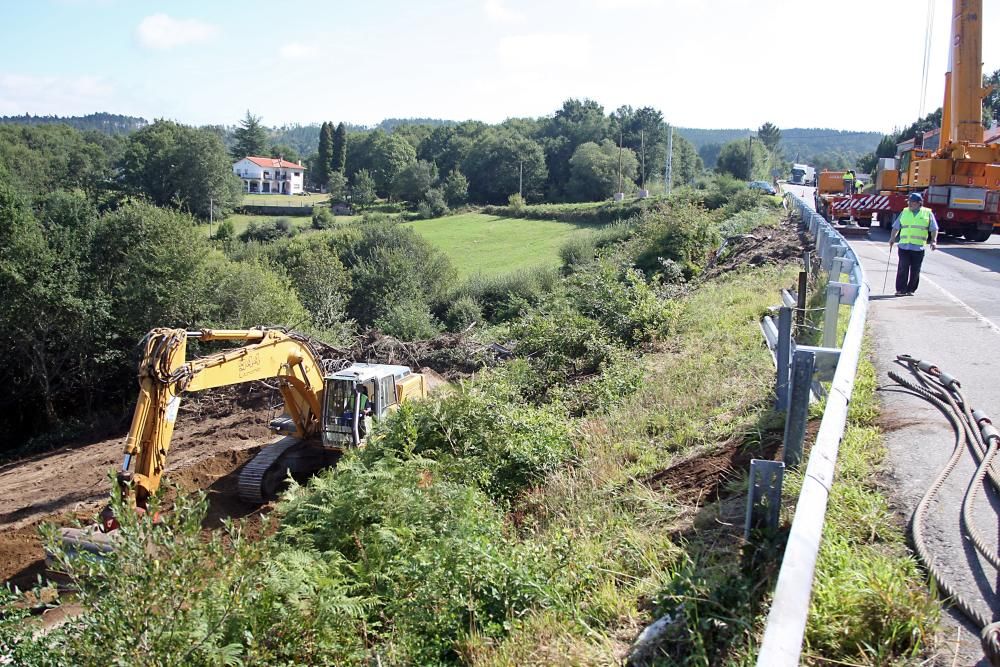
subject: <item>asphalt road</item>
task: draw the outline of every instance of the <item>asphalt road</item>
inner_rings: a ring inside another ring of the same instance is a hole
[[[889,452],[888,461],[893,503],[906,521],[953,451],[953,433],[945,418],[931,405],[911,395],[889,389],[895,383],[886,375],[891,368],[909,374],[894,360],[899,353],[928,360],[959,379],[970,405],[989,414],[1000,428],[1000,250],[1000,234],[981,244],[940,236],[938,251],[926,250],[918,292],[910,297],[894,297],[896,253],[888,254],[888,231],[872,228],[868,239],[848,240],[861,262],[872,294],[868,321],[879,379],[883,426]],[[968,453],[944,484],[928,515],[927,543],[938,565],[959,591],[986,616],[1000,620],[1000,601],[997,596],[998,572],[978,554],[962,534],[960,520],[962,501],[976,466]],[[980,648],[978,633],[956,609],[945,622],[947,653],[940,664],[987,665]],[[980,494],[975,521],[987,543],[997,549],[999,499]],[[785,186],[811,203],[812,188]]]

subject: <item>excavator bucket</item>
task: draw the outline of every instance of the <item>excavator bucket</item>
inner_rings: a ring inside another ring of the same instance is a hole
[[[95,525],[82,528],[60,528],[60,541],[63,549],[67,555],[72,556],[91,554],[99,557],[112,552],[115,547],[117,532],[108,533],[101,531],[99,526]],[[52,555],[46,551],[46,563],[53,566]]]

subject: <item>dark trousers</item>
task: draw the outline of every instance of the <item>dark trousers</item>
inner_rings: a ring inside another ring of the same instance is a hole
[[[898,264],[895,285],[896,292],[907,292],[912,293],[916,291],[919,283],[919,276],[924,254],[924,250],[913,250],[899,249],[898,254]]]

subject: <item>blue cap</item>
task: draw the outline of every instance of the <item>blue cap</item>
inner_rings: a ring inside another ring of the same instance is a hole
[[[908,199],[909,202],[923,202],[922,194],[914,192],[909,194]]]

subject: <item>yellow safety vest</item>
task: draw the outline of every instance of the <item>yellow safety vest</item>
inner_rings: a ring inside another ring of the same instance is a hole
[[[900,219],[900,233],[899,244],[910,244],[920,246],[924,246],[929,235],[930,219],[931,211],[927,208],[921,208],[915,215],[908,206],[902,213]]]
[[[843,176],[843,181],[844,179],[845,184],[853,181],[855,179],[850,174],[845,172]]]

